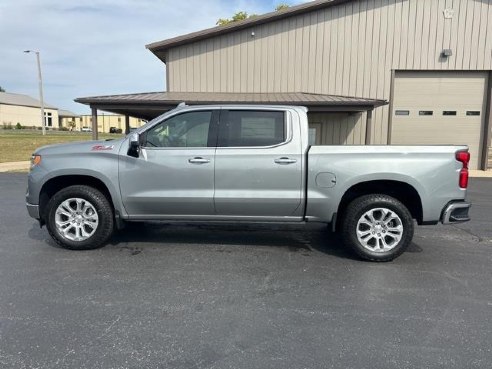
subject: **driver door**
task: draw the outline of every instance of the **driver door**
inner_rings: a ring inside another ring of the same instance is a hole
[[[126,155],[127,147],[123,147],[119,166],[120,186],[123,204],[130,218],[136,219],[193,217],[206,217],[214,214],[214,168],[218,118],[220,110],[209,109],[190,111],[174,115],[155,125],[142,134],[140,138],[141,146],[138,158]]]

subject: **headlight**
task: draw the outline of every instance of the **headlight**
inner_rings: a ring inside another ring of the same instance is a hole
[[[40,164],[41,160],[41,156],[39,155],[32,155],[31,158],[31,162],[30,169],[32,170],[36,165]]]

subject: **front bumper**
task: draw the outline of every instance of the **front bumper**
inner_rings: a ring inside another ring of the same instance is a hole
[[[465,222],[470,220],[469,214],[469,210],[471,206],[471,203],[461,202],[450,202],[444,209],[441,218],[441,222],[444,224],[449,224],[460,223]]]
[[[34,205],[27,203],[26,204],[26,205],[28,212],[31,217],[39,220],[40,219],[39,210],[39,205]]]

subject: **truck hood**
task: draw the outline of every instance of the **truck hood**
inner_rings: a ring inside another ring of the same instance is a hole
[[[125,138],[115,140],[106,140],[88,141],[74,142],[59,144],[50,145],[41,147],[35,150],[34,154],[43,156],[47,155],[70,154],[84,154],[90,152],[109,152],[118,153],[121,145]]]

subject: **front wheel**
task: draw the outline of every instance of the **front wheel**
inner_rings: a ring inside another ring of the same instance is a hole
[[[380,194],[362,196],[352,201],[348,206],[342,221],[342,236],[344,243],[359,255],[363,259],[374,261],[391,261],[403,253],[410,244],[412,240],[414,231],[414,225],[412,217],[407,208],[398,200],[390,196]]]
[[[95,249],[103,246],[112,234],[114,227],[114,220],[112,207],[105,195],[98,190],[92,187],[83,185],[74,185],[61,190],[54,195],[50,200],[47,207],[47,229],[53,239],[60,245],[65,248],[75,250],[82,250]]]

